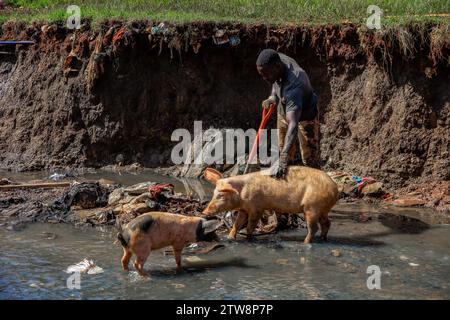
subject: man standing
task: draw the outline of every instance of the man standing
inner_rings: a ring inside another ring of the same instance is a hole
[[[279,165],[273,169],[272,173],[273,177],[282,178],[285,176],[288,164],[294,164],[297,151],[297,146],[299,145],[303,164],[307,166],[319,168],[319,127],[317,103],[317,97],[313,90],[306,72],[291,58],[272,49],[265,49],[259,55],[256,63],[258,72],[264,80],[272,84],[272,91],[270,97],[263,101],[263,108],[269,108],[272,104],[277,106],[277,117],[278,139],[280,154]]]

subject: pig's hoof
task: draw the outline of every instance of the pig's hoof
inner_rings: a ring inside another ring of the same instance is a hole
[[[184,268],[180,266],[176,268],[176,274],[181,274],[185,272]]]

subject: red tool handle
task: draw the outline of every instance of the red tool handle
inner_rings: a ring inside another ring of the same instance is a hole
[[[260,136],[267,123],[270,118],[270,117],[274,110],[275,106],[274,104],[270,105],[270,106],[268,110],[264,108],[263,107],[262,118],[261,123],[256,136],[253,146],[249,155],[246,167],[244,171],[244,175],[248,171],[249,165],[253,159],[256,153],[259,142]]]

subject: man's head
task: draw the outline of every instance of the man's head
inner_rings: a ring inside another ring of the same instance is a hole
[[[283,69],[283,65],[280,58],[278,52],[272,49],[264,49],[259,55],[256,62],[257,68],[258,73],[261,75],[264,80],[272,84],[276,81],[281,78]]]

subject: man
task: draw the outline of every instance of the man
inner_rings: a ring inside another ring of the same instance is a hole
[[[279,178],[283,178],[286,173],[287,165],[295,163],[295,157],[297,153],[297,145],[299,145],[303,164],[307,166],[319,168],[319,127],[317,103],[317,97],[313,90],[306,72],[291,58],[272,49],[265,49],[259,55],[256,63],[258,72],[264,80],[272,84],[272,91],[270,97],[262,102],[264,108],[268,108],[272,105],[276,105],[278,115],[277,122],[280,157],[278,167],[273,167],[272,176]]]

